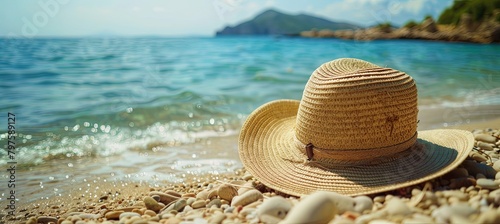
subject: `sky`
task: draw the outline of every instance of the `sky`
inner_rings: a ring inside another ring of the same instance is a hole
[[[431,15],[436,19],[441,12],[452,4],[453,0],[308,0],[140,0],[0,0],[0,36],[19,37],[58,36],[177,36],[213,36],[215,32],[229,25],[233,26],[250,19],[267,9],[271,8],[288,14],[307,14],[320,17],[338,22],[349,22],[357,25],[368,26],[380,23],[387,22],[397,25],[402,25],[412,19],[420,22],[426,15]]]

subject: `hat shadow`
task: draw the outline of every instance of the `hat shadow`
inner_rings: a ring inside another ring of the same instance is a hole
[[[441,176],[450,171],[451,169],[446,172],[442,172],[444,168],[452,164],[456,159],[459,152],[455,149],[439,145],[419,138],[417,145],[422,147],[413,147],[405,151],[396,158],[394,157],[383,159],[377,162],[363,165],[359,164],[351,166],[337,167],[329,169],[332,174],[337,175],[354,184],[366,187],[373,188],[391,185],[400,185],[409,182],[415,182],[415,184]]]

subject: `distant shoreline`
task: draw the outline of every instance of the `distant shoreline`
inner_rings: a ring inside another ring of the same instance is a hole
[[[465,16],[457,26],[449,25],[439,25],[431,18],[426,19],[420,24],[409,27],[395,28],[388,25],[381,25],[374,27],[364,29],[350,30],[313,30],[300,32],[299,36],[309,38],[335,38],[344,39],[363,40],[367,41],[374,40],[410,39],[455,42],[460,42],[481,43],[485,44],[494,43],[500,43],[500,24],[494,20],[490,20],[480,23],[474,23]]]

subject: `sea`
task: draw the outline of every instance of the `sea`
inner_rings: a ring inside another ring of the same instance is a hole
[[[419,130],[448,127],[500,117],[500,45],[403,40],[360,41],[333,39],[314,39],[272,36],[246,37],[201,37],[179,38],[151,37],[116,37],[0,39],[0,137],[2,148],[0,152],[0,166],[8,168],[12,161],[16,164],[18,182],[26,188],[25,192],[42,192],[47,190],[54,194],[61,193],[49,183],[85,183],[91,175],[110,179],[119,178],[159,183],[184,181],[190,175],[226,173],[242,167],[238,157],[237,141],[240,128],[248,115],[263,103],[279,99],[300,99],[305,85],[312,72],[323,63],[345,57],[362,59],[382,66],[404,71],[415,79],[418,87],[419,107],[421,113],[430,115],[420,117]],[[16,130],[15,146],[9,155],[8,143],[9,130]],[[2,168],[2,198],[7,187],[3,180],[9,180],[10,174]],[[8,117],[15,117],[15,124],[8,125]]]

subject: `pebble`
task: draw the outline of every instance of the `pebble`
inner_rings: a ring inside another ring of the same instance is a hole
[[[455,169],[454,169],[446,174],[445,173],[444,178],[448,179],[452,179],[464,177],[468,177],[469,175],[467,169],[460,167]]]
[[[354,209],[353,209],[355,212],[362,213],[367,210],[372,210],[373,205],[373,201],[367,196],[358,196],[354,198]]]
[[[475,221],[477,223],[498,223],[500,219],[500,212],[493,209],[489,209],[481,214],[479,216]]]
[[[253,189],[246,192],[241,195],[234,197],[231,204],[233,206],[244,206],[263,198],[263,196],[261,192],[255,189]]]
[[[387,211],[389,215],[398,216],[406,216],[412,213],[411,209],[409,208],[407,204],[400,199],[398,198],[392,198],[387,204],[385,208]]]
[[[153,191],[149,193],[149,197],[150,195],[151,197],[155,195],[159,196],[159,201],[165,204],[168,204],[180,198],[174,195],[161,192],[155,191]]]
[[[289,201],[284,198],[280,196],[275,196],[277,197],[272,197],[264,201],[261,206],[257,209],[257,214],[260,221],[264,223],[277,223],[285,218],[288,213],[292,207],[292,205]]]
[[[143,198],[143,201],[147,209],[157,212],[158,212],[163,208],[154,198],[147,196]]]
[[[120,220],[124,218],[131,217],[140,217],[141,215],[137,213],[133,212],[124,212],[120,214],[119,217]]]
[[[219,199],[214,199],[210,201],[207,205],[208,208],[210,208],[214,206],[217,206],[215,207],[220,208],[222,205],[222,201]]]
[[[496,161],[493,165],[493,169],[498,172],[500,172],[500,160]]]
[[[200,199],[204,200],[208,199],[208,190],[205,190],[201,191],[196,195],[196,199]]]
[[[478,162],[484,162],[488,160],[487,157],[477,152],[471,152],[469,156],[473,159],[477,161]]]
[[[111,212],[107,212],[105,215],[105,218],[111,220],[118,220],[120,216],[120,214],[124,213],[124,211],[109,211]]]
[[[193,197],[189,198],[186,200],[187,205],[191,205],[193,203],[197,200],[197,198],[191,198]],[[198,199],[200,200],[207,200],[205,199]]]
[[[206,207],[206,203],[205,200],[198,200],[194,202],[193,202],[191,206],[194,209],[202,208]]]
[[[477,174],[476,175],[476,180],[481,179],[486,179],[486,176],[480,173],[479,173]]]
[[[173,210],[180,211],[187,205],[187,201],[185,199],[181,199],[176,202],[175,203],[173,206]]]
[[[82,213],[80,214],[77,215],[77,216],[82,219],[97,219],[101,217],[102,216],[98,214]]]
[[[213,215],[208,219],[208,223],[219,224],[223,222],[226,217],[226,215],[222,213],[217,213]]]
[[[252,182],[248,182],[244,184],[238,189],[238,195],[241,195],[246,192],[252,189],[254,189],[253,186]]]
[[[480,141],[488,143],[495,143],[496,141],[496,137],[493,136],[488,134],[479,134],[475,135],[475,141]]]
[[[182,210],[182,212],[186,213],[191,211],[194,210],[190,205],[186,205]]]
[[[476,212],[475,209],[471,208],[467,203],[458,203],[460,204],[450,205],[452,206],[445,205],[440,207],[432,212],[432,217],[434,217],[438,223],[450,223],[450,221],[451,217],[456,216],[461,216],[466,218],[470,215]]]
[[[384,203],[385,199],[385,197],[383,196],[377,196],[375,197],[374,197],[373,201],[376,202],[380,203]]]
[[[244,180],[247,181],[251,180],[253,177],[250,173],[246,173],[243,177]]]
[[[478,187],[486,189],[495,190],[499,188],[500,187],[494,180],[488,179],[478,179],[476,185]]]
[[[491,191],[488,195],[488,199],[490,200],[497,205],[500,205],[500,189],[496,189],[498,190]]]
[[[487,151],[492,151],[495,146],[496,145],[488,143],[482,142],[478,142],[477,145],[480,149]]]
[[[233,213],[233,212],[235,208],[236,207],[232,206],[230,207],[229,207],[225,209],[224,208],[224,213]]]
[[[53,223],[58,223],[58,219],[54,217],[46,216],[40,216],[39,218],[38,216],[37,222],[40,223],[47,224],[52,222]]]
[[[233,186],[229,184],[221,184],[218,188],[217,193],[220,198],[226,200],[230,202],[233,198],[234,197],[238,195],[238,190]]]
[[[469,174],[474,176],[478,173],[481,173],[487,177],[492,179],[496,175],[497,171],[495,171],[494,166],[492,167],[485,164],[474,162],[476,161],[470,160],[465,160],[462,164],[464,167],[465,168],[468,170]],[[499,166],[498,168],[500,169],[500,163],[497,165]]]
[[[336,204],[331,198],[331,192],[318,191],[306,197],[291,209],[289,213],[283,221],[282,224],[295,223],[318,223],[318,224],[331,222],[330,221],[334,218],[336,214],[339,214],[337,209]]]
[[[148,215],[152,217],[157,215],[158,214],[154,211],[150,210],[147,210],[143,213],[146,215]]]
[[[420,214],[417,213],[417,214],[412,215],[412,218],[407,218],[402,221],[402,224],[419,224],[428,223],[432,223],[434,222],[432,218],[428,216]]]
[[[451,179],[450,181],[449,188],[454,189],[458,189],[462,187],[467,187],[472,186],[476,184],[476,180],[472,178],[463,177],[461,178]]]
[[[352,197],[347,196],[333,192],[329,192],[331,193],[327,195],[330,197],[330,198],[335,204],[337,208],[339,214],[341,214],[347,211],[354,211],[355,201]]]

